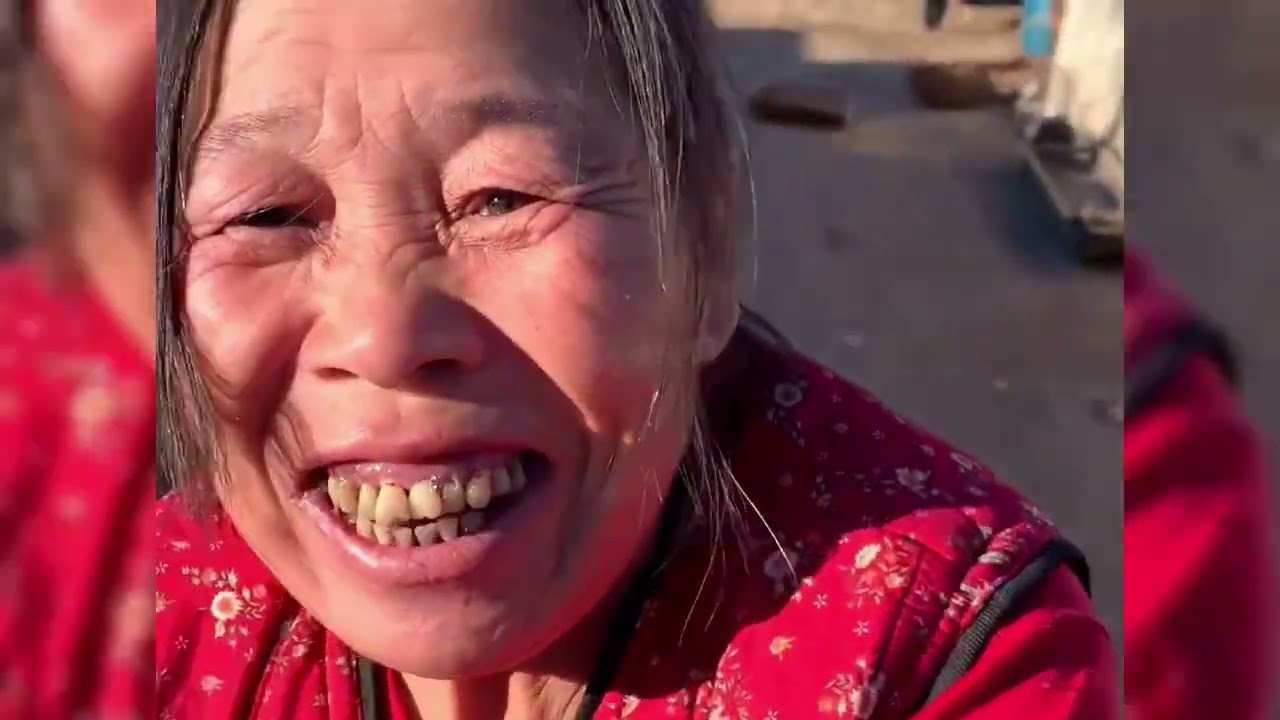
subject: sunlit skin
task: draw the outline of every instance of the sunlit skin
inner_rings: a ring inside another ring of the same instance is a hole
[[[64,166],[69,182],[69,217],[58,217],[73,259],[148,359],[154,349],[154,256],[152,171],[154,154],[155,62],[155,3],[144,0],[34,0],[32,7],[37,47],[50,72],[60,102],[45,110],[58,117],[35,119],[39,130],[65,124],[68,137],[55,133],[42,138],[49,147],[50,161]]]
[[[207,362],[229,460],[222,501],[237,528],[296,599],[357,652],[402,674],[425,717],[561,715],[569,710],[595,661],[608,599],[643,554],[687,439],[691,417],[688,403],[652,401],[669,369],[663,359],[674,329],[688,314],[687,292],[676,282],[663,283],[648,182],[635,134],[607,86],[603,61],[591,54],[565,0],[384,0],[365,2],[247,1],[241,3],[225,42],[220,94],[194,160],[186,211],[192,234],[185,284],[186,310],[196,345]],[[461,437],[498,438],[542,453],[552,462],[541,513],[464,577],[409,586],[378,582],[334,560],[336,550],[298,500],[316,476],[298,471],[360,444],[440,443]],[[707,363],[723,349],[735,306],[723,301],[695,340],[693,362]]]

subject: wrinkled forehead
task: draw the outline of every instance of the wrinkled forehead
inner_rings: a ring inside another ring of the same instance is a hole
[[[219,48],[219,79],[211,117],[214,127],[231,125],[229,134],[315,135],[324,123],[356,122],[365,125],[468,124],[504,119],[541,123],[606,122],[617,112],[600,55],[590,51],[583,24],[577,20],[571,0],[238,0]]]
[[[261,62],[270,59],[298,70],[338,69],[354,60],[388,69],[416,62],[416,70],[470,75],[504,65],[536,72],[584,65],[584,39],[574,0],[327,0],[236,0],[224,49],[228,70],[268,70]],[[439,67],[423,66],[424,60]],[[487,56],[493,63],[480,62]]]

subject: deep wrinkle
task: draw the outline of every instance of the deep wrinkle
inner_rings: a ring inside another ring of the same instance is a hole
[[[458,218],[460,209],[481,190],[509,188],[539,201],[613,213],[639,213],[647,196],[637,160],[619,161],[616,152],[592,152],[583,141],[557,141],[561,134],[555,127],[545,126],[533,130],[532,137],[519,127],[506,132],[502,127],[480,126],[471,140],[459,147],[441,167],[439,180],[431,181],[432,172],[424,172],[424,185],[429,195],[412,201],[420,210],[443,203],[442,218]],[[327,190],[320,186],[342,168],[305,167],[305,157],[293,161],[288,153],[261,143],[276,123],[287,124],[297,134],[311,138],[297,107],[274,112],[254,113],[251,120],[239,114],[228,124],[216,123],[210,132],[218,137],[197,165],[186,210],[195,242],[212,235],[229,221],[273,204],[313,209],[326,199]],[[439,221],[424,222],[421,233],[441,228]],[[441,194],[432,200],[428,188],[441,185]],[[258,177],[256,190],[243,182],[247,177]],[[498,117],[480,112],[473,117]]]
[[[582,149],[597,143],[617,146],[616,135],[608,144],[589,130],[588,112],[581,104],[566,97],[558,101],[539,96],[520,96],[502,93],[493,93],[482,97],[464,98],[430,98],[418,103],[408,103],[409,115],[423,135],[440,137],[439,145],[457,148],[464,145],[466,140],[493,126],[525,126],[549,131],[550,136],[567,141],[567,145]],[[314,104],[279,104],[259,110],[240,112],[230,117],[216,120],[197,138],[192,154],[196,165],[216,158],[240,154],[252,154],[266,147],[285,151],[294,156],[304,158],[313,152],[320,132],[316,130]]]

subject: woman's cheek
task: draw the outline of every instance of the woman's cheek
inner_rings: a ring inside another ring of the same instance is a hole
[[[289,302],[288,281],[282,268],[253,269],[227,268],[196,275],[186,288],[186,312],[196,348],[211,376],[210,386],[216,401],[235,416],[258,415],[267,409],[245,407],[245,398],[267,398],[275,395],[268,386],[274,381],[283,381],[279,372],[288,367],[291,344],[288,329],[293,319],[287,310],[298,306]]]
[[[664,355],[671,337],[667,325],[669,299],[662,290],[656,265],[650,253],[636,250],[634,243],[648,240],[614,235],[612,239],[573,238],[549,244],[546,251],[528,254],[507,275],[520,281],[494,284],[505,289],[490,316],[582,411],[590,425],[628,426],[643,422],[653,393],[662,381]]]

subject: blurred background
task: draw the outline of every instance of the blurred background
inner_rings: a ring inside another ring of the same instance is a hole
[[[1042,506],[1092,561],[1095,600],[1120,649],[1123,635],[1122,353],[1123,335],[1122,281],[1113,259],[1125,242],[1140,247],[1204,315],[1223,326],[1243,361],[1243,399],[1274,459],[1280,447],[1280,376],[1280,337],[1272,321],[1280,290],[1280,4],[1264,0],[1206,3],[1189,0],[1084,0],[1086,34],[1062,28],[1063,2],[887,0],[714,0],[729,66],[746,99],[756,205],[743,269],[746,298],[803,348],[932,429],[976,454]],[[1055,128],[1028,122],[1035,110],[1065,112],[1101,146],[1086,178],[1046,166]],[[1035,13],[1051,18],[1055,39],[1029,35]],[[1125,135],[1136,137],[1132,156],[1125,156]],[[1073,31],[1070,48],[1049,49]]]
[[[1185,0],[1145,1],[1129,5],[1130,43],[1126,71],[1132,79],[1126,116],[1136,140],[1128,164],[1131,232],[1202,309],[1226,326],[1239,348],[1244,367],[1244,399],[1265,434],[1273,458],[1280,456],[1280,377],[1273,370],[1280,366],[1280,335],[1273,317],[1280,304],[1280,201],[1280,20],[1280,4],[1269,0],[1234,0],[1212,3]]]
[[[745,298],[804,350],[881,396],[888,404],[981,458],[1041,505],[1089,557],[1094,573],[1094,596],[1119,645],[1123,600],[1122,278],[1111,264],[1084,262],[1078,229],[1058,209],[1028,160],[1028,146],[1013,113],[1016,96],[1046,82],[1035,62],[1025,62],[1019,4],[937,5],[922,0],[718,0],[713,3],[733,77],[753,110],[747,126],[757,206],[743,266]]]

